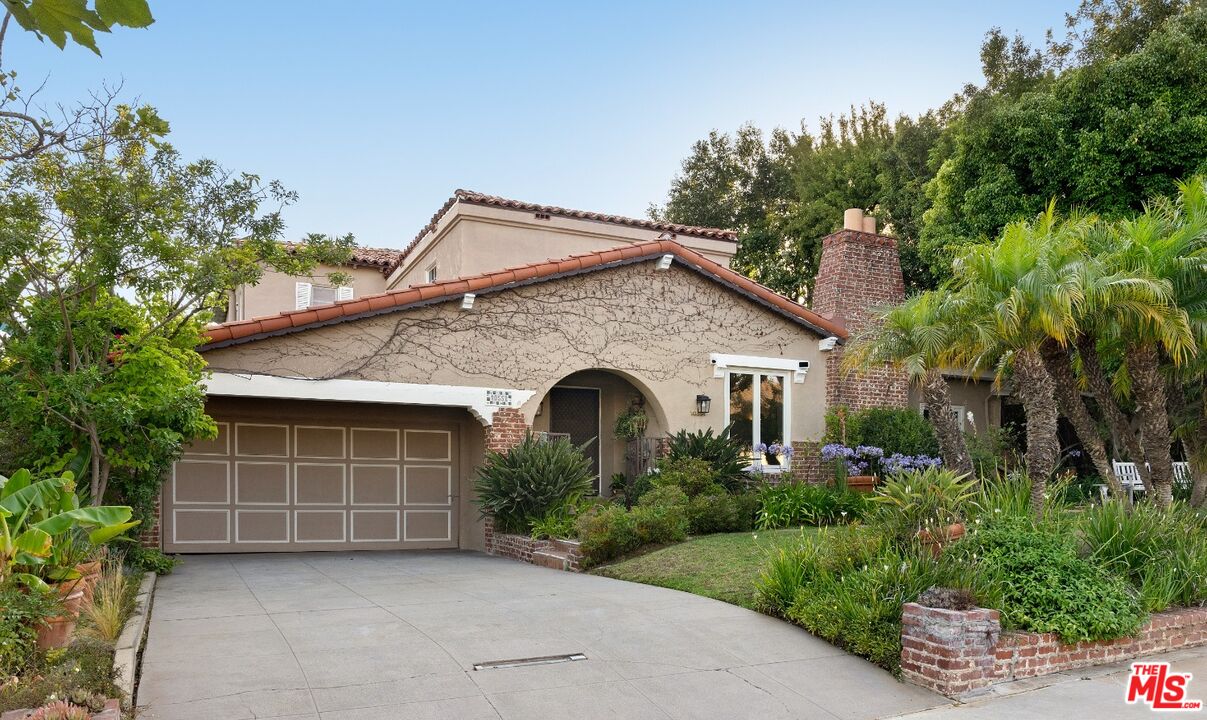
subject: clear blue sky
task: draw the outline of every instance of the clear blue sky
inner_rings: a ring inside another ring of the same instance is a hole
[[[643,217],[649,202],[660,202],[691,144],[712,129],[732,130],[743,123],[791,127],[872,99],[886,102],[891,113],[914,113],[938,105],[965,83],[980,81],[978,47],[985,31],[995,25],[1040,42],[1047,27],[1059,27],[1075,0],[875,2],[471,2],[415,4],[396,1],[238,0],[150,0],[157,22],[147,30],[120,29],[100,39],[103,59],[77,46],[63,51],[11,30],[3,60],[28,88],[48,76],[45,99],[75,99],[106,81],[123,81],[125,94],[156,106],[172,124],[172,140],[187,157],[212,157],[228,167],[280,180],[302,197],[286,214],[290,237],[309,232],[353,232],[363,246],[402,246],[458,187],[550,204]]]

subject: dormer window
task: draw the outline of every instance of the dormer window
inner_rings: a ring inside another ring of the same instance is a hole
[[[436,282],[437,278],[437,266],[434,264],[426,269],[424,277],[425,277],[425,282],[429,284]]]
[[[337,287],[303,282],[297,282],[295,286],[295,309],[305,309],[311,307],[330,305],[340,301],[353,299],[354,295],[352,286]]]

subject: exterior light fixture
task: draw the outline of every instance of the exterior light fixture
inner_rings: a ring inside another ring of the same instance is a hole
[[[656,265],[657,270],[667,270],[671,265],[675,255],[667,253],[660,257]]]
[[[709,396],[702,394],[696,395],[696,410],[698,415],[707,415],[710,410],[711,400]]]

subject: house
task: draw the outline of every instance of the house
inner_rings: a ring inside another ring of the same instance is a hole
[[[485,529],[472,498],[472,476],[487,451],[512,447],[528,430],[563,434],[587,448],[600,494],[609,494],[609,476],[624,469],[627,444],[613,437],[612,425],[621,412],[640,406],[648,418],[647,437],[659,438],[681,429],[721,429],[730,424],[745,444],[787,442],[798,448],[792,470],[817,475],[816,441],[823,436],[826,407],[906,406],[911,396],[902,375],[887,369],[856,378],[835,372],[848,334],[867,320],[871,308],[902,299],[904,291],[894,238],[876,233],[875,220],[848,210],[842,229],[825,238],[813,309],[806,308],[729,269],[737,239],[734,232],[578,211],[458,191],[403,251],[366,250],[353,259],[354,282],[332,293],[316,278],[267,277],[260,287],[242,289],[233,299],[232,321],[212,327],[201,351],[210,366],[207,409],[220,425],[217,439],[191,444],[165,481],[155,538],[168,552],[243,552],[415,548],[484,548]],[[783,459],[752,452],[751,460],[776,473]]]

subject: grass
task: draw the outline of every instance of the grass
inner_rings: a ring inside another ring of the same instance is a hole
[[[755,582],[765,565],[769,554],[783,547],[795,544],[803,533],[815,532],[816,528],[794,529],[707,535],[595,568],[591,573],[618,579],[670,588],[720,600],[752,609],[756,601]]]

